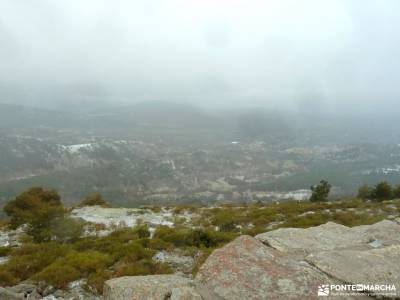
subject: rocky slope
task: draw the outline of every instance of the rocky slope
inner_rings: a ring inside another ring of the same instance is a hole
[[[118,278],[107,281],[105,285],[104,300],[146,299],[153,300],[162,299],[202,299],[206,300],[227,299],[318,299],[318,291],[328,294],[328,298],[353,299],[366,299],[372,297],[400,298],[400,226],[399,222],[385,220],[373,225],[358,226],[351,228],[329,222],[323,225],[306,229],[284,228],[262,234],[255,237],[241,236],[222,248],[214,251],[202,266],[194,279],[185,278],[175,275],[142,276]],[[340,291],[340,285],[351,285],[346,288],[355,290]],[[378,284],[381,290],[376,290]]]

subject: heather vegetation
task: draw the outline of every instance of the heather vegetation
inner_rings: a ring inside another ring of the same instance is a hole
[[[153,259],[159,251],[169,252],[178,251],[181,255],[193,258],[192,272],[195,273],[210,253],[242,234],[252,235],[284,227],[296,227],[303,228],[319,225],[330,221],[349,226],[371,224],[386,218],[396,218],[400,213],[400,200],[393,199],[374,201],[356,198],[333,201],[296,201],[226,205],[207,207],[185,205],[168,208],[174,221],[174,227],[162,225],[152,228],[144,222],[132,228],[124,227],[114,228],[107,236],[87,235],[84,229],[87,224],[78,221],[70,216],[69,209],[64,208],[59,195],[55,191],[33,188],[23,193],[8,203],[4,209],[8,216],[8,227],[15,228],[24,224],[26,235],[21,238],[21,245],[17,247],[0,247],[0,257],[8,256],[9,260],[0,269],[0,285],[4,286],[13,285],[26,280],[37,282],[44,282],[57,288],[65,289],[73,281],[85,279],[87,289],[101,295],[104,281],[110,278],[131,275],[164,274],[175,271],[168,263]],[[94,203],[104,205],[105,201],[99,196],[91,196],[86,204]],[[381,193],[387,186],[378,184],[374,189]],[[151,207],[156,215],[167,208]],[[192,217],[189,220],[181,217],[188,214]]]

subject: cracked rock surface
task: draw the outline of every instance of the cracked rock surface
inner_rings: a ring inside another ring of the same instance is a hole
[[[194,280],[174,275],[140,276],[118,278],[106,281],[104,300],[140,299],[159,300],[174,299],[233,300],[250,299],[318,299],[317,290],[319,285],[358,284],[395,284],[397,291],[386,298],[400,298],[400,223],[385,220],[375,224],[359,226],[351,228],[330,222],[320,226],[304,229],[287,228],[264,233],[255,237],[241,236],[211,254],[199,270]],[[340,299],[368,299],[377,296],[373,294],[339,296]],[[336,296],[324,298],[339,299]]]

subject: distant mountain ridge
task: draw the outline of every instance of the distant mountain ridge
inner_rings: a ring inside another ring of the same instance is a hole
[[[218,125],[219,121],[217,118],[211,116],[195,106],[170,102],[144,102],[139,104],[124,106],[113,106],[100,108],[88,109],[83,113],[79,112],[63,111],[46,109],[6,103],[0,103],[0,129],[13,128],[26,128],[50,126],[57,128],[87,128],[91,129],[112,127],[113,128],[131,126],[139,124],[150,124],[166,126],[172,126],[207,127]]]

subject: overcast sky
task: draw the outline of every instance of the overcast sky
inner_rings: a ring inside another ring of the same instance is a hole
[[[400,0],[392,0],[170,0],[0,0],[0,101],[38,103],[87,100],[94,101],[137,102],[148,100],[184,101],[205,105],[286,107],[297,109],[312,105],[328,108],[367,106],[371,108],[380,103],[393,105],[399,101],[400,59]]]

